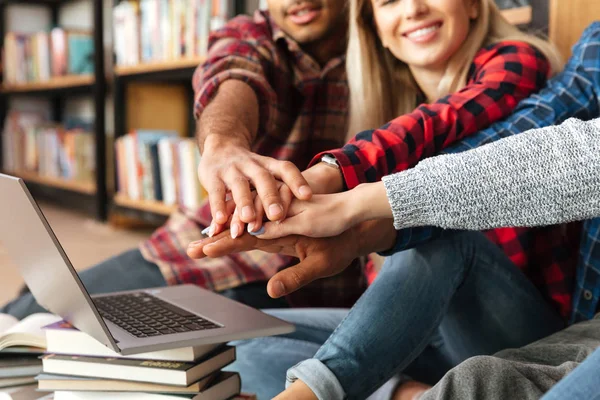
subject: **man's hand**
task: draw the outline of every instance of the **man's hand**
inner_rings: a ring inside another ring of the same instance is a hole
[[[214,222],[222,226],[228,222],[230,215],[227,210],[226,201],[226,195],[230,191],[240,220],[244,223],[254,222],[257,217],[254,198],[251,191],[251,184],[256,190],[269,220],[276,221],[285,217],[283,202],[280,195],[278,181],[285,183],[296,198],[307,200],[311,198],[312,192],[308,184],[296,166],[288,161],[281,161],[268,157],[258,155],[250,151],[247,145],[236,143],[228,138],[218,135],[209,135],[204,142],[204,149],[198,171],[200,181],[209,194],[209,201]]]
[[[286,254],[300,259],[300,263],[296,265],[279,272],[270,279],[267,289],[270,296],[276,298],[293,292],[315,280],[335,275],[347,268],[355,258],[374,252],[387,250],[393,246],[396,236],[392,220],[377,220],[364,222],[335,237],[317,239],[299,236],[290,236],[282,238],[269,240],[262,239],[249,235],[245,235],[235,240],[226,232],[214,237],[191,243],[187,252],[191,258],[216,257],[224,256],[232,253],[256,249],[272,253]]]

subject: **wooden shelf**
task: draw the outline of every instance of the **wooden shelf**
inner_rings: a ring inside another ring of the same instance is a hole
[[[184,69],[195,68],[205,61],[205,57],[196,57],[194,58],[186,58],[178,60],[140,64],[133,66],[119,66],[115,67],[115,74],[119,76],[139,75],[142,74]]]
[[[119,193],[114,196],[114,203],[119,206],[125,207],[167,216],[174,212],[177,208],[177,206],[173,206],[167,205],[161,202],[156,201],[140,200],[135,200],[131,199],[120,193]]]
[[[501,10],[502,14],[511,24],[516,25],[522,25],[530,23],[532,20],[532,6],[522,6],[524,7],[519,7]]]
[[[33,82],[22,84],[14,84],[2,83],[2,93],[32,93],[46,91],[51,91],[81,87],[91,87],[94,83],[95,79],[93,75],[73,75],[71,76],[56,77],[46,81]]]
[[[28,182],[54,187],[71,191],[92,195],[96,193],[96,188],[94,182],[88,182],[69,180],[62,178],[58,178],[41,176],[35,173],[23,171],[18,171],[14,172],[7,172],[7,174],[19,177]]]

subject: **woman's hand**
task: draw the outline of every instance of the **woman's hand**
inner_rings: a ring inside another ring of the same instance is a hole
[[[368,220],[390,218],[392,214],[383,182],[360,185],[354,189],[346,192],[325,195],[315,195],[308,201],[293,199],[287,211],[286,219],[277,223],[267,222],[261,230],[252,234],[262,239],[273,239],[293,235],[298,235],[316,238],[337,236],[357,224]]]

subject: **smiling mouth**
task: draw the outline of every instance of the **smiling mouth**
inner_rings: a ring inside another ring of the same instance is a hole
[[[312,22],[319,17],[322,8],[318,5],[313,3],[304,2],[297,5],[292,6],[287,10],[286,14],[295,24],[302,25],[308,24]]]
[[[404,36],[410,39],[417,39],[425,37],[437,31],[441,28],[442,24],[442,22],[438,22],[429,26],[421,28],[402,34],[402,36]]]

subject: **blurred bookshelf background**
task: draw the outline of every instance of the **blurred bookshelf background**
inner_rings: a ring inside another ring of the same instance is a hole
[[[69,207],[84,209],[100,221],[110,220],[116,224],[121,218],[160,223],[178,206],[196,207],[205,195],[195,177],[199,156],[194,139],[192,74],[205,57],[209,31],[219,27],[236,14],[252,12],[265,4],[250,0],[0,0],[0,39],[3,51],[0,121],[2,132],[0,159],[3,172],[23,177],[35,196]],[[567,0],[497,0],[509,21],[529,30],[544,32],[551,21],[550,33],[561,38],[559,18],[551,16]],[[568,47],[563,45],[560,50],[568,54]]]

